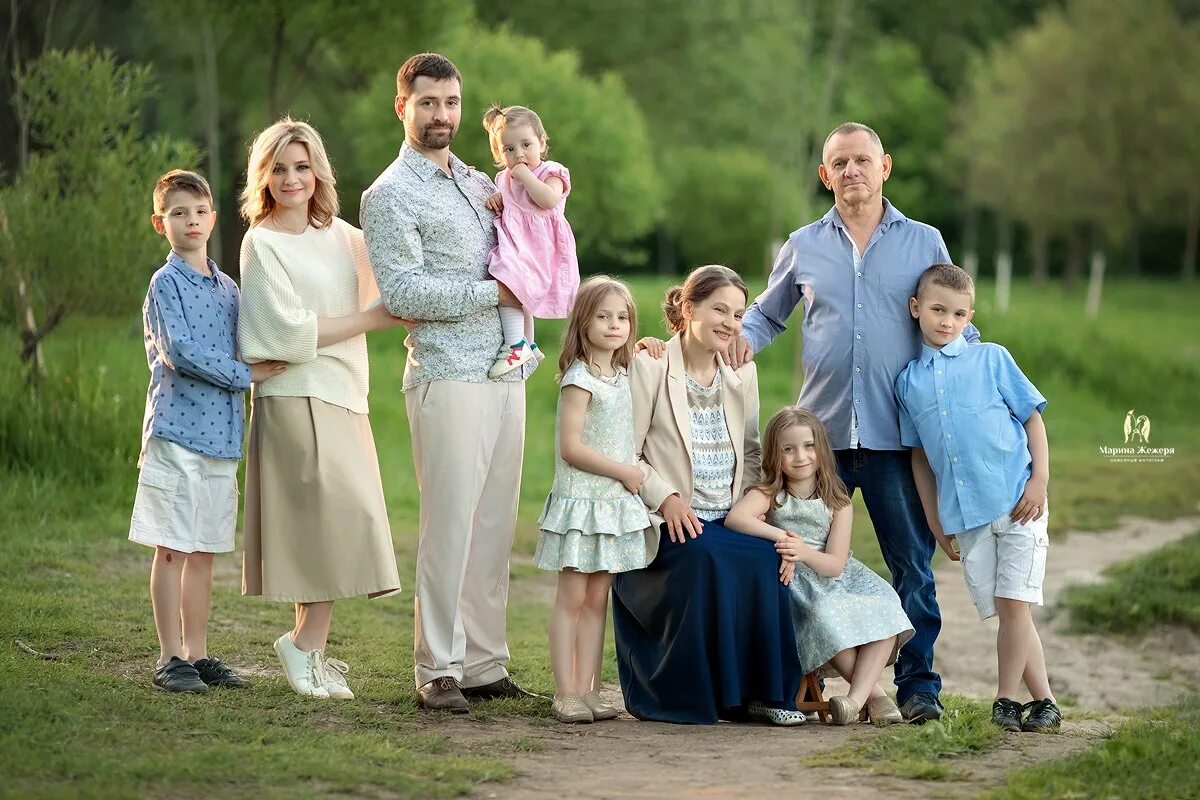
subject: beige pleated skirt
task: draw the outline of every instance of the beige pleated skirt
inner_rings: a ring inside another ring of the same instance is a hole
[[[401,591],[373,436],[368,417],[312,397],[254,397],[252,404],[244,499],[243,593],[281,602],[318,602],[358,596],[379,597]]]

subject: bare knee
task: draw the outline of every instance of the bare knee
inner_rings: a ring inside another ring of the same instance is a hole
[[[997,614],[1002,621],[1019,621],[1025,619],[1031,619],[1030,602],[1008,598],[996,597],[995,602]]]

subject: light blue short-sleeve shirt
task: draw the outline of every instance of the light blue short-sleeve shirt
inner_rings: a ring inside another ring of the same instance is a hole
[[[968,344],[962,335],[938,350],[923,344],[921,354],[904,368],[895,381],[901,440],[905,447],[923,447],[936,478],[940,519],[946,534],[956,534],[994,521],[1015,507],[1033,470],[1024,424],[1034,411],[1042,412],[1047,401],[1026,377],[1005,348],[995,343]]]

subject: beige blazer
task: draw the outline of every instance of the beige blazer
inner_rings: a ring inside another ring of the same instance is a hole
[[[690,505],[693,490],[692,441],[680,334],[668,340],[665,357],[656,360],[644,352],[638,354],[630,370],[630,376],[635,432],[635,449],[646,477],[639,494],[649,509],[656,536],[650,536],[650,559],[656,555],[659,538],[657,534],[663,520],[656,512],[671,494],[677,494]],[[750,361],[735,372],[721,360],[724,412],[736,458],[733,489],[734,500],[740,499],[744,486],[759,481],[761,457],[759,429],[759,405],[756,365]]]

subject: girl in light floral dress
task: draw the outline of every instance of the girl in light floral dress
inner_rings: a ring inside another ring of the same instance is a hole
[[[590,278],[581,288],[564,337],[559,365],[561,372],[556,436],[557,454],[554,484],[539,521],[541,531],[533,560],[538,568],[559,572],[556,598],[549,625],[550,656],[556,684],[552,714],[562,722],[584,723],[616,717],[617,711],[598,696],[608,598],[612,573],[641,569],[647,565],[647,532],[654,533],[645,507],[637,492],[645,479],[635,453],[632,404],[628,375],[636,318],[633,298],[625,284],[605,276]]]
[[[833,723],[843,725],[857,719],[864,707],[872,722],[880,726],[904,721],[898,709],[877,683],[885,666],[894,662],[899,648],[915,632],[893,587],[850,554],[852,511],[849,496],[837,472],[833,453],[824,427],[812,412],[798,407],[784,407],[770,419],[764,435],[761,482],[749,488],[727,517],[727,528],[774,541],[783,559],[779,579],[789,586],[792,597],[792,613],[798,657],[806,673],[820,671],[823,676],[839,675],[851,684],[848,695],[829,698]]]

